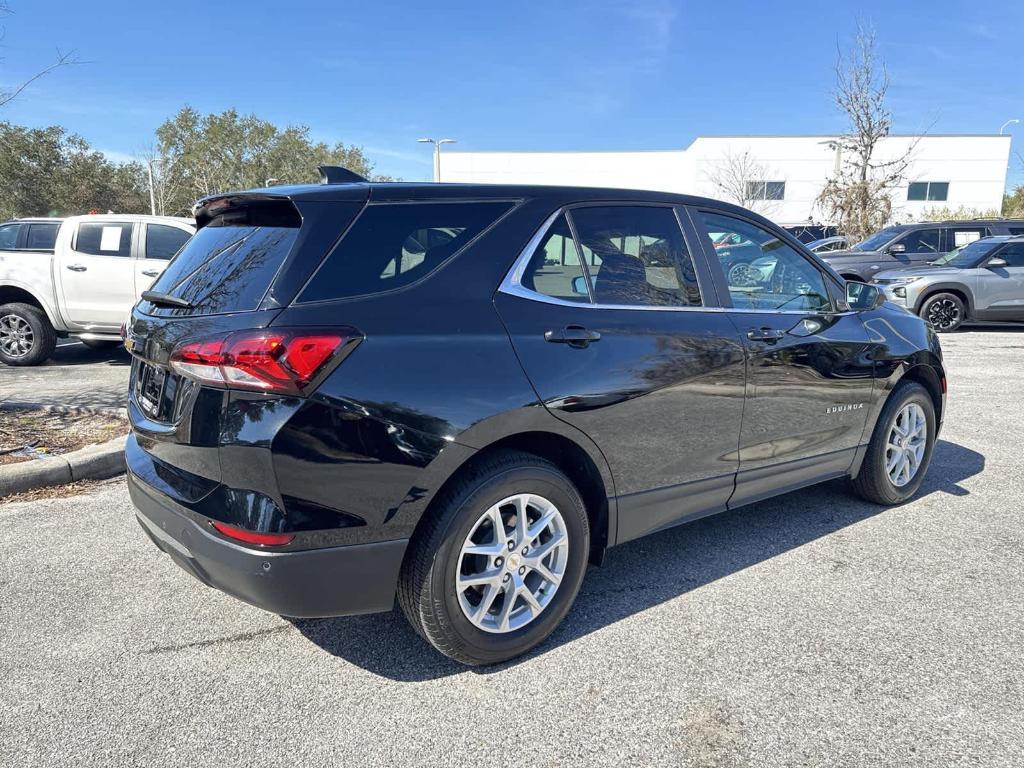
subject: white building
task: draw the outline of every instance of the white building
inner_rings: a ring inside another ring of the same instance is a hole
[[[724,136],[696,138],[686,149],[658,151],[590,152],[482,152],[448,151],[442,154],[441,179],[448,182],[516,183],[634,188],[692,194],[736,201],[736,196],[725,193],[719,184],[743,165],[754,178],[744,179],[761,200],[747,204],[780,224],[819,221],[824,217],[814,202],[839,161],[832,136]],[[1000,208],[1005,187],[1011,137],[1002,135],[927,135],[922,137],[891,136],[881,141],[874,160],[898,157],[913,145],[912,158],[905,182],[894,193],[894,221],[916,221],[929,209],[964,207],[986,213]]]

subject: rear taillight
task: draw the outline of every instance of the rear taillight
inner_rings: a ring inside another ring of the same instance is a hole
[[[172,352],[169,362],[171,369],[185,376],[207,384],[229,388],[298,395],[306,389],[340,352],[351,348],[361,337],[353,330],[268,329],[232,333],[222,339],[198,340],[183,343]]]
[[[288,544],[295,538],[294,534],[270,533],[260,533],[224,523],[213,521],[212,526],[223,535],[241,542],[263,546],[280,546]]]

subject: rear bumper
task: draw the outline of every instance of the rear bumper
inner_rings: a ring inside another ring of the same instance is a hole
[[[404,540],[296,551],[266,551],[239,546],[210,533],[188,515],[183,507],[139,479],[128,469],[128,486],[140,524],[156,545],[180,566],[205,584],[265,610],[288,617],[305,618],[337,616],[388,611],[393,607],[398,575],[408,541]]]

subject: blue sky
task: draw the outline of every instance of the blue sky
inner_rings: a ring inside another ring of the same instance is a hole
[[[204,112],[234,107],[276,122],[307,124],[316,138],[362,145],[380,172],[415,180],[431,176],[429,148],[414,142],[421,135],[455,137],[460,149],[660,149],[686,146],[697,134],[831,133],[843,130],[843,120],[830,101],[837,36],[848,40],[858,15],[874,24],[892,80],[889,102],[898,132],[995,133],[1007,118],[1024,118],[1024,65],[1020,56],[1024,2],[906,2],[673,2],[669,0],[595,0],[588,2],[276,2],[157,3],[8,0],[15,13],[5,20],[0,83],[11,84],[47,64],[56,48],[75,50],[84,63],[52,73],[0,113],[0,119],[31,125],[62,124],[115,157],[130,156],[152,141],[154,128],[186,103]],[[1015,152],[1024,150],[1024,122],[1010,126]],[[1011,161],[1011,182],[1024,183],[1020,160]]]

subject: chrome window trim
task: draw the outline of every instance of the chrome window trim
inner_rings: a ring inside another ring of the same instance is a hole
[[[832,316],[855,314],[853,310],[842,312],[816,312],[804,310],[781,310],[726,307],[701,305],[697,306],[660,306],[608,304],[588,302],[575,302],[549,296],[524,287],[521,281],[532,256],[551,227],[560,216],[569,210],[572,206],[562,206],[554,211],[541,225],[520,253],[498,288],[498,292],[532,301],[566,307],[603,310],[740,313],[745,314],[809,315]]]

